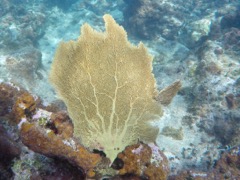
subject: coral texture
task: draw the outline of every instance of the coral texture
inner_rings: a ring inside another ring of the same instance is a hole
[[[17,99],[13,107],[13,114],[14,112],[16,122],[19,123],[21,119],[21,118],[25,118],[30,115],[35,111],[36,107],[36,103],[33,96],[29,93],[27,92],[22,94],[17,98]]]
[[[10,83],[0,83],[0,117],[3,119],[10,119],[10,123],[11,123],[15,124],[20,122],[21,118],[25,118],[30,115],[35,111],[36,105],[39,99],[35,100],[33,96],[30,93],[23,89]]]
[[[1,173],[5,171],[6,177],[11,176],[11,170],[9,173],[9,165],[14,157],[20,156],[23,157],[23,153],[22,149],[25,149],[24,144],[33,151],[55,159],[60,161],[64,160],[67,167],[65,159],[76,167],[82,171],[82,175],[90,177],[95,175],[93,169],[101,160],[101,156],[90,152],[73,139],[73,126],[67,114],[62,111],[54,113],[38,107],[44,107],[38,98],[34,97],[27,91],[12,84],[0,83],[0,180],[3,175]],[[16,134],[9,134],[14,132],[17,122],[19,130],[16,129]],[[17,143],[15,139],[21,140],[21,143]],[[20,170],[17,168],[17,173],[21,174]],[[5,133],[5,126],[9,128]],[[31,162],[32,158],[26,158]],[[7,126],[8,122],[12,127]],[[22,162],[22,159],[18,161]]]
[[[153,142],[158,134],[158,129],[150,125],[151,121],[162,116],[162,110],[160,104],[155,100],[158,94],[155,85],[155,80],[152,71],[152,57],[148,54],[146,49],[141,42],[137,47],[132,45],[128,42],[125,30],[115,22],[113,18],[109,15],[105,15],[104,19],[106,26],[106,32],[102,33],[94,31],[88,24],[83,25],[80,36],[77,41],[63,42],[60,44],[56,52],[50,75],[50,80],[56,89],[58,94],[66,104],[68,109],[69,114],[73,121],[74,125],[74,135],[81,139],[82,144],[88,147],[96,149],[103,150],[112,162],[121,151],[127,146],[136,143],[138,139],[148,142]]]
[[[168,163],[166,156],[159,150],[159,148],[152,143],[148,145],[146,144],[139,144],[141,143],[130,146],[128,146],[122,153],[118,154],[118,158],[119,158],[124,162],[124,166],[119,170],[119,174],[121,175],[128,174],[133,174],[147,179],[156,180],[166,180],[169,172]]]
[[[32,117],[31,121],[35,122],[30,122],[26,120],[20,126],[20,135],[22,142],[32,150],[39,153],[43,154],[49,157],[57,157],[60,159],[65,159],[75,165],[82,168],[82,169],[89,177],[94,175],[93,169],[99,162],[102,158],[97,154],[93,154],[73,140],[71,137],[65,136],[71,134],[72,130],[71,131],[72,126],[62,115],[62,118],[59,114],[49,115],[52,113],[42,110],[41,109],[41,113],[37,113]],[[65,129],[63,131],[61,125],[65,125]],[[42,123],[44,118],[47,123]],[[51,115],[53,119],[49,119]]]
[[[11,78],[13,82],[19,82],[15,79],[18,79],[20,76],[22,79],[22,81],[26,81],[27,85],[28,84],[34,85],[34,82],[35,78],[41,79],[43,77],[42,76],[39,70],[41,69],[42,63],[42,55],[40,51],[35,48],[31,46],[28,47],[20,48],[19,49],[19,50],[7,56],[5,62],[6,69],[8,70],[10,78]],[[21,84],[23,83],[25,82],[21,82]]]
[[[204,172],[192,170],[184,171],[175,175],[168,177],[169,180],[178,180],[187,179],[202,180],[217,179],[221,180],[226,179],[231,179],[235,180],[239,179],[240,175],[240,157],[239,155],[240,151],[240,147],[238,146],[236,147],[231,148],[233,149],[228,150],[222,154],[221,158],[216,162],[215,167],[208,172]]]
[[[2,166],[6,166],[11,163],[11,162],[15,157],[19,157],[21,150],[17,143],[14,141],[13,137],[11,137],[4,127],[1,124],[0,127],[0,174],[1,176],[1,172]]]

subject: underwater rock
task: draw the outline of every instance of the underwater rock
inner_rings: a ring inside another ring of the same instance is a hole
[[[183,134],[182,130],[183,132],[182,128],[177,129],[172,127],[167,126],[163,128],[161,134],[167,136],[172,137],[174,139],[178,140],[182,140],[183,138]]]
[[[5,65],[7,69],[10,74],[10,78],[15,79],[19,79],[20,76],[25,82],[26,80],[28,84],[33,84],[35,83],[35,79],[40,79],[42,78],[39,72],[39,70],[42,66],[42,62],[41,61],[42,55],[40,51],[35,48],[31,46],[29,47],[22,48],[17,51],[13,51],[15,52],[12,54],[7,56],[5,61]]]
[[[145,0],[139,0],[129,1],[125,0],[127,7],[124,12],[125,28],[132,34],[141,38],[148,39],[156,39],[160,36],[168,40],[173,40],[178,39],[182,41],[184,45],[190,47],[196,45],[196,41],[200,40],[204,36],[208,35],[210,31],[210,27],[211,23],[210,19],[207,18],[211,16],[211,11],[206,11],[206,9],[215,9],[218,4],[217,2],[213,2],[207,1],[202,2],[185,0],[185,1],[180,0],[158,1],[160,2]],[[221,2],[222,6],[227,2]]]
[[[34,104],[39,100],[34,99],[32,95],[25,90],[11,83],[0,83],[0,117],[4,119],[9,121],[12,124],[16,124],[19,122],[20,118],[24,116],[25,113],[30,112],[34,110]]]
[[[21,138],[24,144],[34,151],[45,155],[49,157],[57,157],[61,159],[65,159],[83,169],[83,171],[87,173],[87,176],[91,177],[95,176],[95,172],[92,170],[94,169],[100,172],[108,172],[110,171],[105,171],[98,167],[101,160],[100,156],[97,154],[92,154],[79,144],[72,138],[73,127],[71,123],[63,112],[55,114],[48,112],[39,109],[36,113],[32,118],[31,122],[24,122],[21,124],[20,133]],[[120,174],[119,178],[122,179],[128,174],[136,175],[136,179],[138,177],[147,177],[151,179],[166,179],[169,172],[167,159],[164,154],[160,151],[158,147],[153,144],[144,144],[141,143],[127,147],[122,153],[118,155],[118,159],[122,160],[123,164],[114,174]],[[108,163],[103,168],[107,168]],[[118,177],[114,176],[113,179]]]
[[[12,5],[10,1],[8,0],[1,0],[0,3],[0,17],[4,17],[2,16],[5,15],[10,9]]]
[[[208,35],[210,32],[211,20],[209,19],[203,19],[196,21],[192,23],[191,28],[192,26],[192,31],[191,35],[193,42],[197,42],[198,41],[205,36],[209,36]]]
[[[211,133],[224,145],[228,145],[235,146],[239,144],[240,144],[239,132],[240,130],[240,124],[238,123],[240,119],[240,115],[239,110],[234,110],[230,111],[226,110],[219,110],[217,111],[219,112],[215,111],[214,118],[215,121],[214,122],[213,127],[211,127]]]
[[[21,147],[14,138],[6,129],[6,128],[1,124],[5,122],[1,122],[2,120],[1,118],[0,122],[0,179],[11,179],[12,176],[13,178],[13,174],[11,168],[14,159],[19,157],[21,153]]]
[[[127,147],[126,148],[123,152],[118,154],[118,158],[122,160],[123,162],[123,167],[119,169],[119,174],[122,175],[129,174],[133,174],[139,176],[143,178],[154,180],[166,180],[169,173],[168,161],[165,155],[161,152],[157,146],[152,143],[150,144],[137,143],[139,144],[132,145]]]
[[[17,91],[18,90],[13,87],[7,84],[1,83],[0,86],[0,116],[2,117],[8,115],[11,111],[11,109],[14,103],[14,98],[16,94]]]
[[[224,49],[225,49],[231,52],[231,51],[234,52],[239,55],[240,45],[240,28],[236,28],[232,27],[232,28],[225,30],[225,32],[222,37],[222,43],[223,41]]]
[[[187,171],[184,171],[180,173],[176,174],[178,175],[173,175],[168,178],[168,180],[189,180],[187,179],[192,180],[208,180],[207,177],[207,173],[205,172],[203,172],[191,170]]]
[[[31,94],[24,90],[17,87],[13,87],[12,85],[4,84],[2,83],[0,87],[0,94],[2,97],[0,100],[1,114],[5,119],[10,121],[13,125],[19,123],[20,132],[20,136],[23,143],[27,146],[34,151],[45,155],[51,157],[57,157],[60,159],[66,159],[74,164],[76,164],[86,172],[89,171],[91,174],[90,169],[94,167],[97,163],[101,159],[99,155],[91,153],[86,149],[77,143],[71,138],[73,130],[73,127],[67,115],[62,112],[54,113],[49,112],[38,108],[35,106],[39,105],[38,99],[33,97]]]
[[[20,48],[16,51],[12,51],[6,55],[0,55],[1,66],[0,69],[0,75],[2,79],[6,82],[10,81],[15,84],[16,84],[20,87],[23,87],[28,90],[35,94],[41,93],[42,94],[46,94],[46,89],[50,89],[49,86],[44,86],[47,82],[45,76],[46,72],[42,64],[42,56],[41,52],[37,49],[31,46]],[[38,90],[41,89],[41,91]]]
[[[237,108],[238,104],[236,100],[236,96],[235,98],[234,94],[227,94],[225,97],[227,103],[227,107],[230,109],[234,109]]]
[[[11,161],[16,157],[20,157],[19,156],[21,152],[21,151],[20,147],[6,131],[4,127],[0,125],[0,162],[1,166],[6,166],[10,165]]]
[[[20,135],[22,142],[32,150],[36,152],[40,153],[48,157],[57,157],[60,159],[65,159],[83,169],[84,172],[88,174],[89,177],[94,175],[93,169],[98,163],[101,159],[99,155],[91,153],[73,139],[68,136],[72,131],[72,127],[71,123],[64,119],[64,120],[58,115],[53,115],[54,121],[51,118],[52,113],[39,109],[38,109],[32,117],[32,122],[28,122],[26,119],[22,119],[23,122],[20,125]],[[62,125],[58,125],[60,121],[63,121]],[[65,126],[65,129],[62,127]]]
[[[240,157],[239,155],[240,151],[240,147],[238,146],[234,147],[236,148],[231,149],[228,153],[224,153],[220,159],[220,160],[217,161],[216,166],[212,172],[208,174],[208,178],[211,179],[239,179],[240,175]]]
[[[72,124],[70,119],[66,112],[60,111],[59,112],[53,113],[51,115],[51,119],[52,123],[47,125],[49,127],[57,134],[61,134],[61,135],[64,139],[68,139],[72,137],[73,137],[73,124]]]
[[[23,47],[31,45],[35,45],[37,41],[44,33],[43,29],[46,17],[45,15],[46,11],[42,13],[43,10],[36,12],[30,9],[29,6],[26,6],[26,2],[24,3],[18,1],[17,3],[9,2],[5,0],[0,2],[0,10],[4,10],[0,12],[1,15],[2,13],[0,25],[2,27],[0,36],[2,45],[5,50],[16,50]]]
[[[232,11],[222,17],[221,22],[220,21],[221,27],[222,29],[231,28],[240,28],[240,21],[239,23],[240,16],[239,8],[238,11],[236,7],[235,11]]]
[[[26,92],[26,93],[21,94],[17,99],[14,104],[12,109],[13,115],[14,113],[16,123],[19,123],[22,118],[26,118],[29,117],[35,112],[36,108],[36,103],[34,97],[30,94]]]
[[[22,89],[5,84],[1,84],[0,94],[5,94],[7,98],[4,100],[10,109],[10,111],[4,113],[5,117],[9,117],[5,114],[11,113],[11,121],[13,125],[18,123],[20,139],[22,143],[28,147],[31,151],[29,156],[34,156],[34,152],[41,154],[59,161],[66,161],[73,165],[70,169],[63,173],[60,177],[70,177],[69,172],[74,170],[76,168],[80,169],[82,175],[91,178],[103,178],[111,175],[111,179],[141,179],[141,177],[146,177],[152,179],[165,179],[168,175],[169,171],[167,158],[165,156],[154,143],[147,144],[139,143],[128,147],[118,155],[118,162],[114,162],[109,168],[110,160],[95,153],[92,153],[84,147],[77,141],[73,137],[73,125],[66,112],[62,111],[54,112],[46,111],[37,98],[35,98],[30,94]],[[13,168],[13,172],[16,173],[17,177],[26,177],[40,178],[59,177],[56,173],[50,171],[48,176],[43,172],[47,171],[40,168],[46,163],[46,166],[51,166],[48,161],[42,161],[40,157],[38,158],[40,161],[36,167],[28,169],[24,169],[24,159],[15,161]],[[5,137],[3,142],[0,133],[0,145],[4,143],[12,143],[12,141]],[[17,153],[10,153],[16,157],[21,152],[8,150],[11,152],[19,152]],[[56,172],[58,172],[59,166],[54,167]],[[35,159],[34,159],[26,163],[34,163]],[[79,177],[79,173],[75,174],[74,177]],[[10,146],[4,146],[5,150]],[[25,149],[21,143],[21,148]],[[17,173],[20,171],[25,171],[22,173]],[[17,149],[18,145],[19,144],[15,144]],[[7,103],[8,99],[11,103]],[[7,91],[10,95],[12,96],[7,95]]]
[[[176,38],[177,34],[184,22],[184,18],[187,14],[185,7],[187,6],[190,5],[185,0],[184,4],[185,8],[179,4],[181,3],[169,1],[161,2],[141,0],[128,1],[126,0],[124,2],[128,5],[124,12],[124,16],[125,26],[128,32],[141,38],[142,39],[154,39],[160,35],[165,38],[169,40],[173,40]]]
[[[208,172],[204,172],[193,170],[191,170],[180,172],[176,175],[169,176],[168,180],[181,180],[186,179],[203,180],[207,180],[218,179],[216,180],[225,179],[239,179],[240,175],[240,157],[239,155],[240,151],[240,147],[238,146],[237,146],[233,148],[225,151],[222,155],[220,159],[216,162],[215,166]]]

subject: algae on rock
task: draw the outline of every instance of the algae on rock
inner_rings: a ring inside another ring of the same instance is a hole
[[[73,121],[74,127],[74,136],[80,138],[82,144],[89,148],[101,150],[105,152],[108,158],[113,162],[119,152],[123,151],[126,146],[134,144],[139,140],[147,142],[154,142],[158,133],[158,128],[151,125],[150,122],[155,119],[159,119],[162,115],[161,105],[157,100],[158,93],[154,77],[152,73],[152,56],[150,56],[142,43],[137,46],[132,45],[127,39],[127,35],[123,27],[119,26],[110,15],[104,15],[104,19],[106,28],[106,32],[98,32],[93,29],[88,24],[84,24],[81,29],[81,35],[77,41],[62,42],[57,49],[50,74],[50,79],[58,94],[65,103],[68,109],[69,114]],[[178,88],[173,88],[175,92],[170,94],[176,94]]]

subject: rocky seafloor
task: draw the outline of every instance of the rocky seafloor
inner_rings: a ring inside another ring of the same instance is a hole
[[[73,0],[49,1],[1,0],[0,5],[0,79],[2,83],[0,87],[0,179],[108,179],[235,179],[239,178],[240,114],[240,6],[239,2],[234,0],[204,1],[180,0],[158,1],[137,0],[129,1],[81,1]],[[55,93],[48,82],[48,73],[57,44],[62,40],[76,39],[78,35],[80,26],[86,21],[98,30],[103,30],[102,16],[107,13],[111,14],[119,24],[122,24],[128,33],[128,38],[134,43],[143,42],[154,57],[153,70],[159,89],[171,84],[175,79],[180,79],[182,83],[182,88],[171,104],[164,109],[164,115],[156,125],[161,130],[155,145],[140,143],[127,147],[123,152],[119,154],[117,160],[109,167],[109,161],[99,152],[91,152],[80,144],[72,137],[73,131],[73,125],[67,114],[64,104],[55,97]]]

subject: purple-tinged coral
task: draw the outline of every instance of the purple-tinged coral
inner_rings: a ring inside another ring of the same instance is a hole
[[[161,152],[157,146],[152,143],[148,144],[149,145],[145,144],[139,143],[134,145],[133,145],[126,147],[126,148],[123,152],[118,154],[118,158],[122,160],[123,162],[123,167],[119,169],[119,174],[122,175],[129,174],[133,174],[141,177],[146,178],[153,180],[164,180],[167,178],[169,171],[168,162],[166,156]]]

